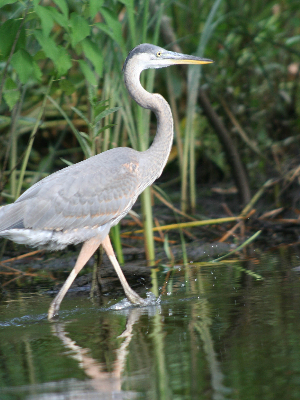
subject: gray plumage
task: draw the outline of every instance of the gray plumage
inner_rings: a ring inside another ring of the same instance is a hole
[[[118,223],[120,219],[124,217],[132,207],[140,193],[156,179],[160,176],[169,155],[173,138],[173,122],[170,107],[163,97],[157,94],[151,94],[144,90],[139,81],[139,76],[142,69],[135,62],[135,56],[148,51],[155,55],[164,50],[156,46],[144,44],[132,50],[125,62],[123,68],[125,82],[130,94],[142,107],[152,109],[157,116],[158,132],[152,145],[146,152],[139,152],[129,148],[115,148],[63,169],[45,178],[34,185],[19,197],[13,204],[0,208],[0,235],[16,242],[32,246],[36,246],[51,250],[63,249],[69,244],[79,244],[102,232],[105,236],[111,227]]]
[[[123,69],[125,84],[132,98],[142,107],[153,111],[157,119],[157,132],[152,144],[148,150],[141,152],[128,148],[118,148],[112,149],[54,173],[32,186],[12,204],[0,208],[0,236],[8,238],[18,243],[45,248],[51,250],[63,249],[69,244],[84,243],[75,267],[59,293],[51,304],[48,315],[50,320],[57,313],[62,299],[78,273],[98,246],[102,243],[119,277],[128,298],[135,304],[145,304],[143,300],[130,288],[115,258],[108,236],[109,230],[125,216],[132,207],[140,193],[160,176],[169,156],[173,139],[173,120],[169,105],[161,95],[148,93],[140,84],[140,74],[144,69],[165,67],[175,64],[209,64],[211,60],[171,52],[150,44],[142,44],[133,49],[126,58]]]
[[[116,148],[90,158],[82,162],[66,168],[42,180],[31,187],[14,203],[0,209],[0,235],[11,239],[17,242],[33,246],[37,246],[52,250],[62,249],[69,244],[77,244],[87,240],[100,232],[107,234],[111,226],[115,225],[131,208],[140,192],[141,171],[140,167],[140,153],[128,148]]]

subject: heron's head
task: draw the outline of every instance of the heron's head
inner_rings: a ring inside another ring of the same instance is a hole
[[[161,68],[170,66],[176,64],[205,64],[212,63],[212,60],[184,54],[168,51],[160,47],[150,44],[141,44],[136,47],[130,51],[124,63],[123,70],[124,71],[129,63],[133,63],[140,71],[151,68]]]

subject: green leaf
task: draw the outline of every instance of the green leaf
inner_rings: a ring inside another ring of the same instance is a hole
[[[134,1],[132,0],[118,0],[128,8],[130,7],[131,8],[135,7],[134,6]]]
[[[80,110],[75,107],[71,107],[71,108],[78,116],[84,120],[89,127],[91,127],[91,123],[90,122],[86,117]]]
[[[43,50],[39,50],[33,57],[33,58],[35,61],[44,60],[46,57],[45,52]]]
[[[37,81],[41,81],[42,75],[42,74],[41,70],[39,66],[35,61],[33,58],[34,57],[31,57],[32,61],[33,72],[33,76],[35,77]]]
[[[70,95],[76,91],[76,89],[72,82],[66,79],[63,79],[59,81],[59,86],[63,92],[64,91],[67,95]]]
[[[72,162],[61,157],[60,156],[61,161],[62,161],[68,166],[70,166],[74,164]]]
[[[294,45],[294,44],[299,42],[300,40],[300,35],[296,35],[296,36],[291,37],[287,39],[286,40],[286,45],[291,46],[289,45]]]
[[[80,140],[78,136],[77,139],[83,152],[84,153],[86,158],[88,158],[92,156],[91,149],[91,143],[89,137],[83,132],[79,132],[80,136],[81,139]],[[86,139],[82,136],[85,135],[86,135],[88,139]]]
[[[172,254],[170,247],[168,238],[168,234],[165,234],[164,245],[163,245],[166,255],[169,260],[171,260],[175,257],[173,257]]]
[[[91,144],[91,140],[88,134],[85,132],[80,131],[79,133],[83,139],[84,138],[89,144],[90,146]]]
[[[108,129],[116,125],[117,124],[108,124],[106,125],[97,131],[96,132],[93,137],[94,139],[101,133],[107,129]]]
[[[93,19],[97,13],[100,9],[104,2],[104,0],[90,0],[89,9],[89,16]]]
[[[96,103],[94,103],[94,116],[96,117],[102,112],[105,110],[107,110],[109,106],[109,99],[104,99],[106,100],[99,101]]]
[[[52,12],[49,12],[48,8],[37,5],[34,8],[36,13],[40,19],[41,21],[42,29],[44,36],[48,36],[50,33],[52,29],[54,23],[52,15]]]
[[[72,67],[72,63],[71,58],[66,49],[60,46],[58,46],[58,56],[56,60],[53,60],[56,66],[59,77],[67,73],[70,68]]]
[[[0,8],[8,4],[11,4],[16,2],[16,0],[0,0]]]
[[[112,11],[105,7],[101,7],[100,11],[105,20],[107,25],[106,25],[102,23],[96,23],[95,25],[108,34],[112,39],[116,41],[121,48],[125,47],[124,46],[124,42],[122,34],[122,24],[118,21],[118,16],[113,13]]]
[[[12,110],[12,109],[19,99],[20,97],[20,92],[17,88],[17,86],[15,82],[10,78],[8,78],[5,83],[3,96],[10,110]]]
[[[102,76],[103,68],[103,57],[100,51],[98,46],[88,38],[84,40],[83,40],[81,44],[85,55],[91,62],[95,69],[100,78]]]
[[[56,58],[58,54],[57,46],[54,40],[50,37],[44,37],[41,31],[40,30],[36,30],[35,32],[34,30],[34,35],[42,48],[42,49],[48,58],[52,59],[54,61]]]
[[[84,75],[86,80],[92,85],[97,86],[97,81],[94,73],[91,69],[86,62],[87,61],[82,60],[78,60],[78,62],[82,71]]]
[[[11,60],[11,64],[16,71],[20,80],[23,84],[27,83],[29,79],[40,81],[42,75],[41,71],[31,55],[24,49],[20,49],[13,55]]]
[[[47,57],[49,57],[54,63],[58,73],[58,76],[61,76],[67,73],[67,71],[71,68],[72,64],[71,59],[65,48],[56,44],[54,40],[50,37],[44,37],[40,30],[35,30],[34,33],[35,36],[41,46]]]
[[[260,235],[262,231],[260,230],[259,230],[249,238],[243,243],[235,249],[224,255],[218,258],[211,261],[211,263],[218,262],[223,259],[228,257],[244,248],[244,247],[248,245],[253,241]],[[258,278],[261,279],[261,277]]]
[[[72,45],[75,48],[76,44],[85,38],[90,34],[90,27],[86,20],[75,12],[74,11],[71,15],[69,23],[70,23],[71,30],[72,32],[70,33]]]
[[[52,103],[58,109],[69,125],[71,129],[75,135],[78,141],[80,146],[84,153],[86,158],[89,158],[91,155],[91,149],[87,141],[83,138],[82,134],[83,133],[78,131],[70,119],[64,111],[60,106],[51,96],[47,96],[47,97]]]
[[[12,110],[15,105],[19,99],[20,97],[20,93],[18,90],[12,91],[12,90],[10,91],[5,91],[3,94],[4,99],[9,108],[9,110]]]
[[[105,106],[101,106],[100,108],[98,105],[95,109],[95,114],[96,116],[102,112],[103,111],[107,109],[108,108],[105,104]]]
[[[69,14],[68,6],[66,0],[53,0],[61,10],[66,18],[68,18],[68,12]]]
[[[17,20],[9,19],[2,24],[0,28],[0,60],[7,59],[10,53],[18,31],[20,26],[22,22],[21,20]],[[15,50],[16,52],[20,48],[25,47],[26,42],[25,29],[23,25],[16,45]]]
[[[104,118],[108,115],[110,115],[110,114],[115,112],[122,108],[121,106],[117,107],[114,107],[110,109],[104,111],[95,117],[95,123],[99,122],[100,120]]]
[[[17,89],[17,85],[11,78],[7,78],[9,79],[6,79],[5,86],[4,85],[5,90],[13,90]]]
[[[48,7],[42,7],[48,10],[47,11],[52,17],[55,22],[62,27],[68,32],[69,30],[68,22],[69,24],[68,17],[58,11],[55,7],[51,6],[46,6]]]

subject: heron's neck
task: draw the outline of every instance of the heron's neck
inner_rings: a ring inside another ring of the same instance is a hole
[[[148,174],[152,176],[154,181],[158,177],[159,177],[168,159],[171,150],[173,139],[173,120],[170,107],[166,100],[159,94],[152,94],[146,91],[142,86],[139,79],[141,71],[135,70],[135,66],[128,64],[124,72],[124,78],[126,86],[132,98],[142,107],[146,109],[149,109],[155,113],[157,120],[157,129],[155,137],[152,144],[149,149],[142,153],[149,168]]]

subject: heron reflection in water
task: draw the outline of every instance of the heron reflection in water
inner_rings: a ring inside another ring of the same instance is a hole
[[[150,44],[141,44],[133,49],[126,58],[123,68],[125,84],[132,98],[142,107],[155,113],[157,120],[157,131],[152,144],[148,150],[140,152],[130,148],[115,148],[63,169],[41,180],[26,191],[14,203],[0,208],[0,236],[7,238],[19,243],[51,250],[60,250],[71,244],[84,243],[75,265],[69,276],[50,306],[47,317],[51,319],[58,314],[61,302],[77,275],[97,249],[102,244],[120,280],[126,295],[130,302],[137,305],[145,305],[146,301],[139,296],[128,284],[114,253],[109,237],[110,228],[115,225],[129,212],[140,193],[160,176],[167,161],[173,141],[173,120],[170,106],[160,94],[151,94],[144,89],[140,82],[140,74],[144,69],[166,67],[176,64],[205,64],[213,62],[208,59],[172,52]]]

